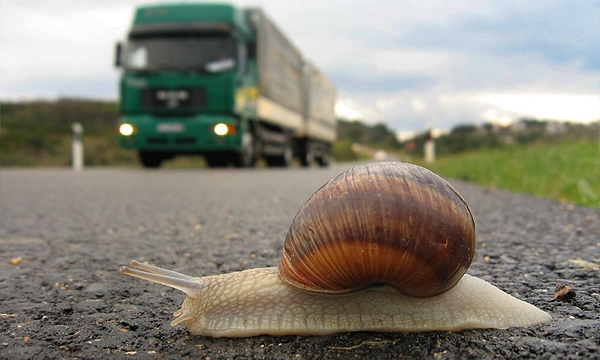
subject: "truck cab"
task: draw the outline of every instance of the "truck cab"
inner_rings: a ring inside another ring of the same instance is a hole
[[[261,156],[269,166],[287,166],[293,157],[297,157],[302,165],[309,165],[312,158],[322,165],[327,165],[331,143],[335,140],[336,122],[334,112],[335,88],[314,66],[306,62],[298,50],[259,8],[240,8],[227,4],[185,3],[142,6],[137,8],[125,43],[117,43],[115,63],[123,70],[119,84],[121,117],[117,121],[121,147],[138,150],[140,160],[145,167],[159,167],[164,160],[183,154],[202,154],[209,166],[226,166],[230,164],[240,167],[253,166]]]
[[[192,4],[145,6],[137,9],[126,43],[117,45],[117,63],[123,70],[119,85],[120,91],[120,109],[122,116],[119,120],[120,143],[123,147],[138,150],[141,162],[147,167],[159,167],[164,160],[179,154],[199,154],[208,155],[207,160],[212,165],[225,164],[230,161],[239,166],[251,166],[255,160],[252,124],[248,121],[255,116],[250,97],[256,90],[256,62],[248,53],[255,42],[241,11],[230,5],[205,4],[199,7]]]

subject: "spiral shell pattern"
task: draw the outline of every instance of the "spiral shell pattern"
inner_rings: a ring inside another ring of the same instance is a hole
[[[304,290],[325,293],[345,293],[378,284],[390,284],[406,295],[418,297],[434,296],[452,288],[466,272],[473,258],[475,249],[475,224],[470,210],[465,201],[448,182],[425,168],[400,162],[384,162],[356,166],[332,179],[313,194],[298,212],[288,231],[279,268],[280,277],[283,282]]]

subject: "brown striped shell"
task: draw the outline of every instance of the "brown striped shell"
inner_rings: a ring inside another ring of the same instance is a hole
[[[398,162],[383,162],[357,166],[335,177],[314,193],[302,207],[294,219],[287,234],[279,269],[280,277],[285,283],[305,290],[326,293],[343,293],[382,283],[390,284],[406,295],[420,297],[434,296],[452,288],[464,274],[472,261],[475,249],[475,224],[469,208],[465,201],[449,183],[429,170],[415,165]]]

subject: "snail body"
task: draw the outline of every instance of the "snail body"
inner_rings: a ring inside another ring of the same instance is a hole
[[[121,267],[120,272],[182,290],[187,296],[171,325],[183,323],[193,335],[240,337],[264,334],[279,335],[317,335],[356,331],[456,331],[469,328],[501,328],[529,326],[551,321],[550,315],[503,292],[485,281],[465,274],[472,260],[475,248],[475,223],[466,202],[447,182],[431,172],[418,166],[395,162],[362,165],[351,169],[328,182],[315,193],[298,212],[287,234],[281,261],[277,268],[261,268],[197,278],[134,261],[131,267]]]
[[[177,317],[171,324],[183,323],[191,334],[216,337],[246,337],[264,334],[275,335],[323,335],[341,332],[366,331],[389,332],[457,331],[465,329],[523,327],[550,321],[549,315],[533,306],[509,295],[481,279],[466,275],[452,289],[434,297],[418,298],[404,295],[392,286],[383,285],[343,294],[312,293],[289,286],[281,281],[276,268],[259,268],[225,274],[194,278],[137,262],[131,263],[144,271],[122,267],[121,272],[182,290],[187,294],[180,310],[173,314]]]

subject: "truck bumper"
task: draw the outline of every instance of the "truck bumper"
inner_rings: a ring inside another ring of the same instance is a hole
[[[241,138],[243,133],[240,127],[240,119],[230,116],[208,115],[200,115],[189,117],[161,117],[146,115],[136,115],[119,117],[119,130],[124,123],[133,126],[133,133],[127,136],[119,132],[119,140],[121,147],[149,151],[180,153],[198,153],[214,151],[226,151],[239,150],[242,145]],[[217,124],[225,124],[230,131],[225,135],[217,135],[214,129]]]

